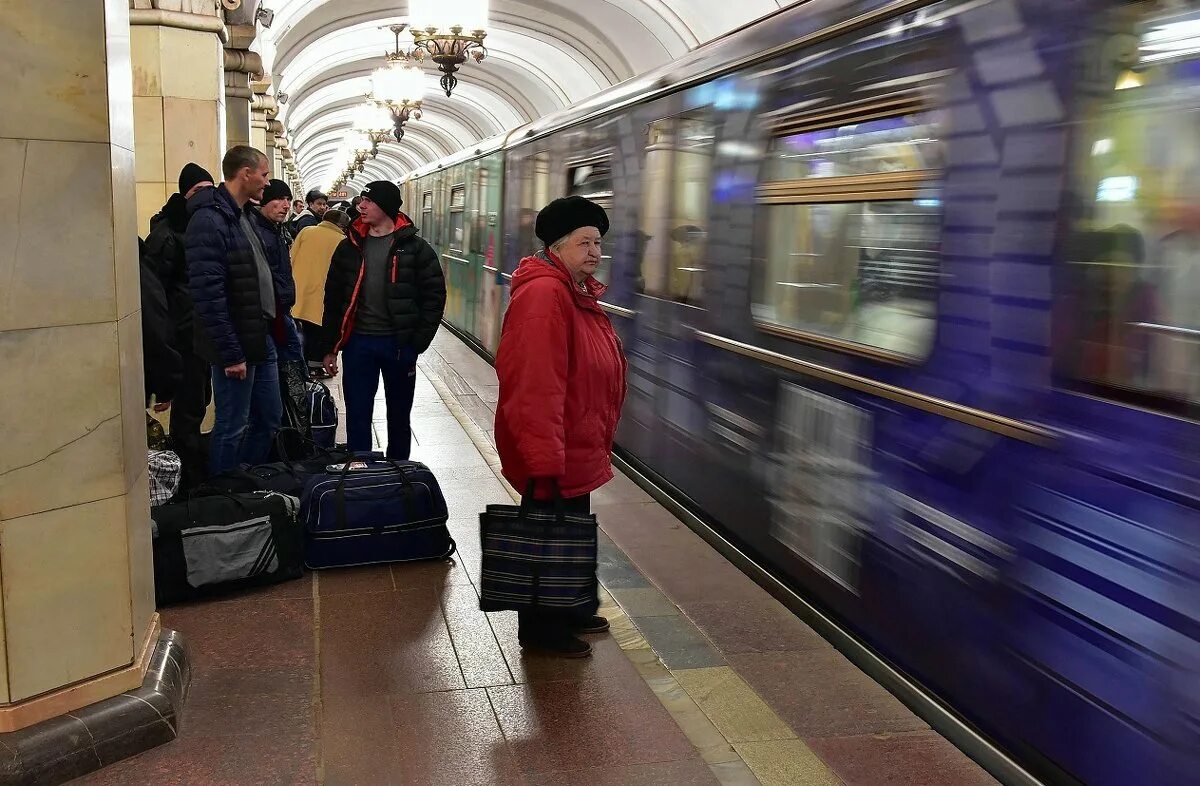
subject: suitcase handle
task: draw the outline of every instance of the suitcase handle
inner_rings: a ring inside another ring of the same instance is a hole
[[[345,483],[350,473],[353,460],[348,459],[340,474],[339,480],[335,489],[335,504],[338,526],[343,529],[346,525],[345,496]],[[393,459],[380,459],[390,464],[397,470],[405,494],[410,493],[413,489],[412,483],[407,477],[403,467]]]

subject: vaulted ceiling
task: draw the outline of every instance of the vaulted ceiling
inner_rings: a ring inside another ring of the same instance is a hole
[[[382,144],[378,157],[367,163],[365,174],[395,181],[411,170],[581,100],[633,76],[673,60],[694,47],[788,4],[789,0],[559,0],[491,0],[487,44],[488,55],[481,65],[469,61],[458,74],[460,82],[450,99],[437,89],[437,68],[426,60],[430,90],[424,101],[424,117],[406,124],[404,142]],[[278,116],[288,131],[305,185],[327,187],[346,166],[340,152],[342,139],[351,126],[353,109],[365,102],[371,72],[383,65],[385,52],[394,49],[394,36],[385,26],[408,21],[408,0],[263,0],[276,13],[271,28],[260,32],[257,45],[277,91],[288,97]]]

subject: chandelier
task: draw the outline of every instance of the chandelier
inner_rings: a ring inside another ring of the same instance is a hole
[[[390,126],[397,141],[402,141],[404,133],[404,125],[411,119],[420,119],[421,107],[426,88],[425,74],[423,70],[411,62],[411,58],[420,59],[423,53],[417,52],[411,55],[402,51],[400,47],[399,36],[407,27],[404,23],[388,26],[396,37],[396,52],[386,53],[387,63],[371,75],[371,92],[368,99],[377,105],[390,111],[391,121],[384,129]]]
[[[424,49],[443,74],[440,83],[448,98],[459,81],[454,73],[470,58],[479,63],[486,57],[487,51],[483,44],[488,20],[488,0],[410,0],[411,31],[416,49]]]

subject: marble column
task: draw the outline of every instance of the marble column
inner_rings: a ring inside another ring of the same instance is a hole
[[[225,25],[214,4],[190,3],[186,0],[129,0],[134,94],[134,114],[136,145],[137,223],[139,234],[144,237],[149,231],[149,219],[177,189],[179,171],[190,161],[205,167],[219,182],[219,166],[223,151],[225,113],[222,79],[222,41],[227,37]]]
[[[5,111],[0,114],[0,312],[0,364],[11,372],[0,376],[0,591],[0,731],[8,733],[141,687],[159,632],[155,603],[149,510],[135,191],[135,161],[129,14],[126,0],[5,0],[0,48],[21,73],[6,82]],[[49,208],[70,194],[70,216]]]

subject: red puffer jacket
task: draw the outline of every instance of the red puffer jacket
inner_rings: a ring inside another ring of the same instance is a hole
[[[575,286],[560,261],[547,252],[523,259],[513,276],[510,304],[505,316],[495,365],[500,386],[495,428],[496,443],[504,477],[522,494],[530,478],[557,478],[561,494],[568,498],[589,493],[613,478],[610,454],[626,391],[626,362],[619,338],[597,301],[607,288],[591,277],[585,282],[589,295]],[[547,499],[552,491],[539,484],[534,497]]]

